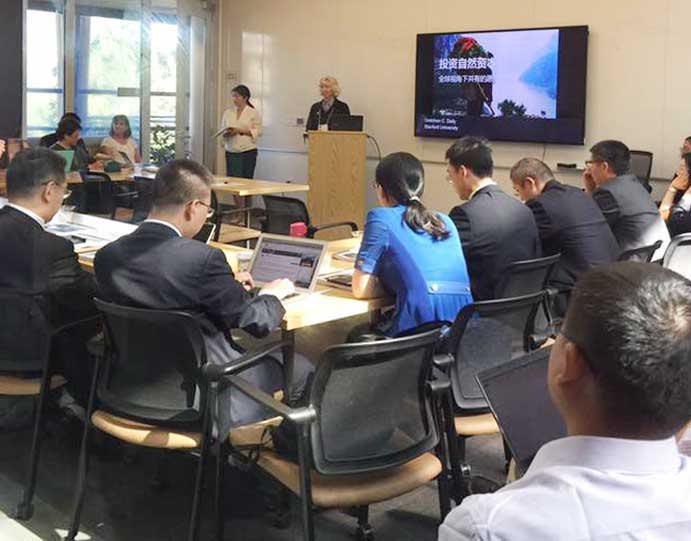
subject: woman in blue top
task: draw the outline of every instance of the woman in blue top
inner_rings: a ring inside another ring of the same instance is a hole
[[[396,305],[391,320],[378,329],[391,338],[426,323],[438,321],[453,321],[458,313],[465,305],[473,302],[467,268],[456,227],[446,215],[433,213],[425,208],[420,199],[424,189],[424,170],[420,160],[408,153],[401,152],[388,155],[381,161],[376,170],[374,186],[381,207],[369,212],[365,226],[362,244],[356,261],[352,289],[356,298],[370,298],[387,292],[396,296]]]

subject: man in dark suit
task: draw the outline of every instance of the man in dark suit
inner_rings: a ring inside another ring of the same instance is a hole
[[[549,280],[549,285],[561,291],[571,291],[579,276],[593,266],[616,261],[620,252],[618,244],[599,208],[589,196],[579,188],[559,183],[555,178],[550,168],[543,162],[534,158],[524,158],[514,165],[510,173],[515,191],[533,213],[537,225],[542,247],[543,256],[561,254],[560,260],[555,267]],[[566,303],[562,302],[557,310],[561,316],[565,313]]]
[[[3,255],[2,271],[0,275],[0,293],[26,295],[18,304],[0,303],[0,348],[12,358],[34,360],[41,357],[41,345],[38,336],[42,329],[59,327],[96,315],[96,310],[92,300],[95,294],[95,283],[92,276],[81,269],[71,241],[45,231],[45,224],[51,220],[61,207],[64,197],[68,194],[65,176],[65,159],[44,148],[22,150],[15,155],[7,170],[7,190],[9,203],[0,210],[0,251]],[[97,331],[94,323],[57,337],[52,349],[54,368],[63,371],[69,382],[68,388],[75,398],[83,400],[88,392],[89,382],[85,341]]]
[[[475,300],[486,300],[495,298],[495,288],[509,265],[517,261],[539,258],[541,253],[537,228],[532,213],[516,199],[506,193],[492,180],[493,168],[492,152],[487,141],[481,138],[466,136],[454,143],[446,152],[448,178],[459,196],[467,202],[452,209],[449,215],[458,229],[470,276],[472,293]]]
[[[602,212],[619,244],[621,252],[653,244],[658,240],[662,241],[662,245],[654,254],[653,261],[662,259],[670,238],[664,222],[653,200],[645,189],[630,172],[630,153],[628,147],[620,141],[606,140],[596,144],[590,149],[591,159],[586,162],[586,169],[583,175],[583,180],[586,192],[590,193]]]
[[[242,351],[230,338],[229,329],[242,329],[257,337],[262,337],[279,327],[285,312],[280,300],[294,291],[293,283],[285,279],[270,283],[256,295],[250,294],[242,284],[252,285],[251,277],[246,273],[234,275],[222,251],[194,239],[210,214],[212,175],[204,166],[189,160],[175,160],[160,168],[153,183],[153,207],[149,218],[135,231],[102,248],[95,257],[95,271],[103,296],[110,301],[123,305],[162,310],[183,310],[200,312],[205,316],[201,321],[209,362],[223,364],[241,356]],[[250,422],[261,416],[262,410],[255,402],[235,393],[231,404],[229,390],[221,393],[222,404],[217,421],[221,432],[227,431],[231,425]],[[281,370],[273,363],[262,363],[241,373],[242,377],[268,392],[281,389]]]

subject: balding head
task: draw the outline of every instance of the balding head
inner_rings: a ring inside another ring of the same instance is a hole
[[[536,197],[541,194],[545,185],[550,181],[555,179],[552,170],[542,161],[536,158],[523,158],[514,165],[509,173],[516,193],[523,201],[527,201]]]

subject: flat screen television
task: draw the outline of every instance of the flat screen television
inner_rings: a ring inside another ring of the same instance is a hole
[[[457,138],[466,135],[480,135],[492,140],[583,145],[585,132],[586,89],[588,26],[571,26],[550,28],[423,34],[417,36],[415,121],[415,135],[421,137]]]

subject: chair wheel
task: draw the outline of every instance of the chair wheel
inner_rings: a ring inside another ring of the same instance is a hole
[[[358,526],[356,530],[356,539],[359,541],[374,541],[374,533],[372,527],[368,525],[365,527]]]
[[[22,502],[17,507],[12,517],[16,520],[23,521],[27,521],[31,519],[34,513],[34,509],[33,504],[26,504]]]

